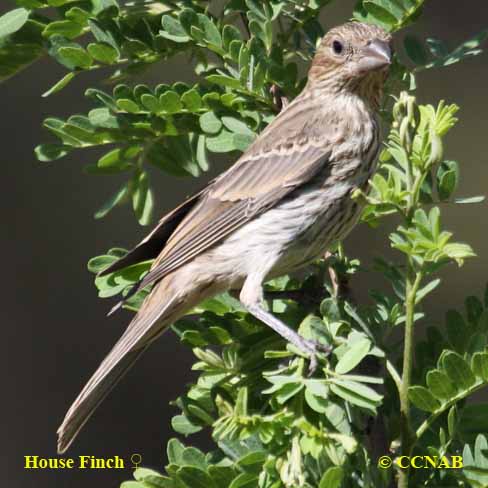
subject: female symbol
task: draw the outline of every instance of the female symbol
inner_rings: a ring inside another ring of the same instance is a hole
[[[132,467],[135,469],[137,469],[139,464],[141,464],[142,460],[142,456],[140,454],[136,453],[131,455],[131,461],[133,465]]]

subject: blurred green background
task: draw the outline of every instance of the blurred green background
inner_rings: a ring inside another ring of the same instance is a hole
[[[3,278],[1,285],[3,301],[2,373],[3,397],[0,483],[11,488],[29,486],[116,487],[120,481],[130,477],[130,471],[31,471],[23,469],[24,455],[55,456],[56,430],[66,410],[85,382],[125,328],[130,316],[126,311],[105,319],[110,304],[97,298],[91,275],[86,270],[86,260],[115,245],[130,247],[147,232],[137,224],[129,208],[117,210],[105,220],[95,221],[91,215],[116,187],[116,177],[96,177],[83,175],[81,165],[96,160],[97,152],[82,151],[53,164],[37,163],[33,153],[35,145],[50,138],[40,125],[47,115],[63,116],[88,110],[89,106],[83,95],[84,88],[101,82],[104,73],[83,74],[59,94],[43,100],[40,95],[64,74],[64,68],[46,58],[0,86],[3,187],[0,196],[2,218]],[[156,343],[103,404],[87,425],[68,455],[121,456],[128,461],[132,452],[141,454],[144,465],[158,468],[165,463],[164,445],[172,434],[169,421],[175,410],[168,405],[191,379],[192,354],[169,333]],[[437,103],[441,98],[461,105],[460,122],[447,138],[446,157],[461,162],[462,179],[458,194],[464,196],[488,193],[487,122],[488,55],[484,54],[449,67],[420,74],[417,93],[420,103]],[[479,256],[460,269],[452,267],[444,271],[442,284],[425,304],[426,325],[442,325],[444,312],[449,308],[462,306],[466,294],[482,294],[488,277],[487,206],[482,205],[445,205],[442,209],[446,228],[473,246]],[[411,30],[423,37],[439,37],[453,47],[482,30],[488,28],[488,2],[484,0],[430,0],[421,19]],[[374,255],[392,255],[385,235],[394,221],[376,230],[361,225],[346,240],[348,255],[359,257],[365,267],[370,268]],[[164,213],[202,184],[201,180],[172,178],[155,173],[156,215]],[[140,81],[152,84],[192,79],[186,58],[179,58],[169,63],[159,65]],[[336,0],[321,20],[324,29],[348,20],[355,0]],[[385,286],[374,272],[368,271],[357,276],[352,283],[355,296],[362,303],[367,302],[369,289]],[[208,177],[223,170],[231,161],[216,161]],[[12,8],[10,2],[1,0],[0,14]],[[205,446],[208,441],[200,435],[200,445]]]

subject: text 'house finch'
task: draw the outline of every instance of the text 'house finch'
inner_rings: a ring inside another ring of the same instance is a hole
[[[323,255],[331,244],[343,238],[356,223],[361,209],[359,203],[351,199],[351,193],[357,188],[365,187],[375,168],[381,137],[377,112],[391,59],[391,36],[378,27],[361,23],[348,23],[330,30],[324,37],[311,64],[307,84],[301,94],[281,112],[233,166],[163,218],[154,230],[134,249],[101,273],[106,274],[144,260],[155,259],[150,272],[144,276],[137,288],[141,289],[153,283],[153,288],[127,329],[73,403],[58,431],[58,453],[64,452],[98,405],[147,347],[175,321],[203,300],[229,289],[240,289],[240,301],[249,312],[308,355],[314,364],[318,345],[302,337],[263,308],[263,281],[297,270]]]

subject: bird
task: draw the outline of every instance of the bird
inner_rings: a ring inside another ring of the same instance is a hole
[[[296,271],[322,256],[331,245],[344,238],[359,220],[363,203],[350,197],[356,189],[367,190],[368,181],[374,173],[381,144],[379,112],[384,84],[387,78],[393,55],[392,36],[376,25],[352,21],[330,29],[322,38],[313,57],[305,86],[301,93],[280,112],[233,165],[199,191],[163,217],[149,235],[123,257],[101,272],[105,275],[142,261],[153,259],[151,268],[133,290],[140,290],[152,285],[151,291],[121,337],[100,365],[69,409],[58,431],[58,453],[64,453],[97,407],[144,351],[176,321],[202,301],[225,291],[234,290],[246,311],[271,328],[309,357],[313,368],[321,348],[318,344],[301,336],[263,307],[263,284],[266,280]]]

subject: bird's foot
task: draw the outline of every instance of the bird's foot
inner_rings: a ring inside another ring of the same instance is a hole
[[[318,356],[322,354],[323,355],[328,356],[333,350],[332,346],[323,344],[319,342],[307,339],[303,339],[301,346],[301,348],[306,355],[309,356],[310,361],[308,373],[310,377],[316,370],[318,366]]]

